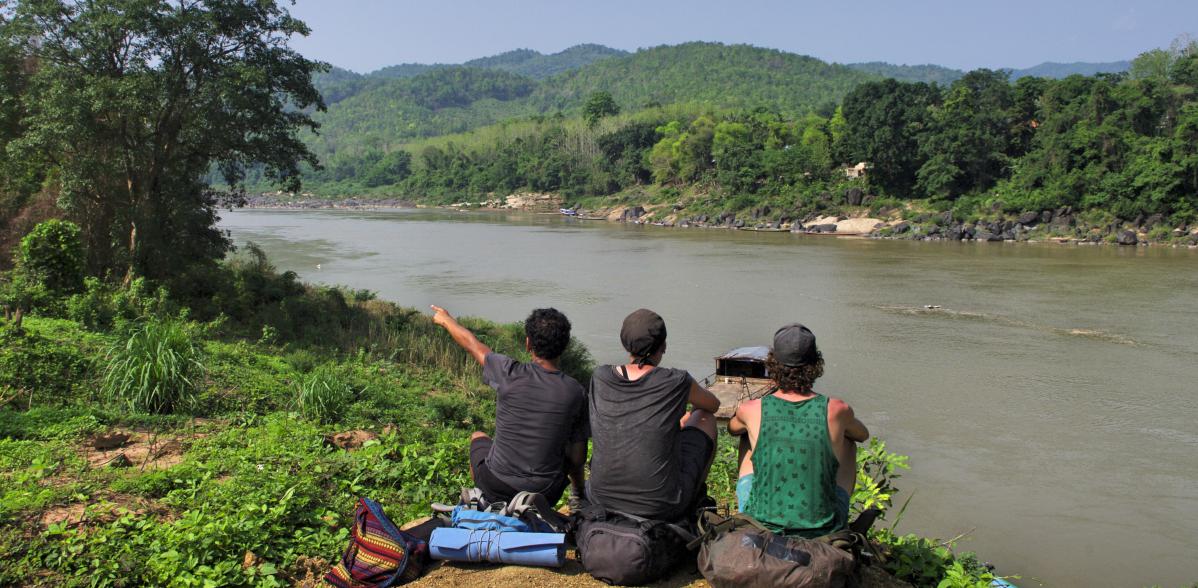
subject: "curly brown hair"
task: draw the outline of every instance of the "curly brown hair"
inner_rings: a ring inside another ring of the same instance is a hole
[[[816,361],[797,367],[786,366],[777,361],[772,352],[767,356],[766,367],[771,378],[780,390],[810,392],[815,381],[824,374],[824,361],[820,352],[816,351]]]

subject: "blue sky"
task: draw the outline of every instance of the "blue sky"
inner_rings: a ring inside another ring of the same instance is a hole
[[[291,12],[309,23],[314,34],[293,44],[306,55],[360,72],[404,62],[458,62],[522,47],[552,53],[582,42],[598,43],[626,50],[695,40],[746,43],[789,51],[838,62],[883,61],[912,64],[933,63],[961,69],[1032,66],[1045,61],[1112,61],[1131,58],[1147,49],[1166,46],[1180,34],[1198,34],[1198,0],[1143,0],[1136,2],[1104,0],[859,0],[848,3],[830,2],[746,0],[638,0],[522,0],[518,1],[478,0],[298,0]]]

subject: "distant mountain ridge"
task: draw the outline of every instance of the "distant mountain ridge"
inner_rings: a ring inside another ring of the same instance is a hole
[[[553,54],[545,54],[529,49],[517,49],[491,56],[478,58],[459,64],[436,63],[432,64],[408,63],[388,66],[364,75],[364,77],[392,79],[413,77],[433,70],[457,67],[472,67],[501,70],[542,80],[562,72],[582,67],[603,59],[628,55],[628,52],[596,44],[579,44]]]
[[[921,82],[947,85],[963,76],[967,72],[932,64],[912,65],[898,65],[885,62],[846,63],[847,67],[861,71],[906,82]],[[1128,71],[1131,65],[1131,61],[1118,61],[1114,62],[1075,62],[1069,63],[1047,62],[1028,68],[1020,69],[1006,68],[1010,73],[1010,80],[1016,80],[1023,77],[1039,77],[1062,79],[1071,75],[1091,76],[1100,73],[1120,73]]]
[[[1077,62],[1067,63],[1045,62],[1030,68],[1012,71],[1011,79],[1014,80],[1023,77],[1043,77],[1060,79],[1073,75],[1080,75],[1089,76],[1101,73],[1120,73],[1128,71],[1131,66],[1131,62],[1126,60],[1113,62]]]

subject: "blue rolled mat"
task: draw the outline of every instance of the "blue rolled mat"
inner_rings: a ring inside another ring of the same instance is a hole
[[[536,533],[465,529],[446,527],[434,529],[429,544],[429,553],[433,559],[466,562],[485,562],[550,567],[562,567],[565,559],[565,535],[560,533]]]

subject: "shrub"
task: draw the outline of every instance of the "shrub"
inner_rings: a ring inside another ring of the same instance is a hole
[[[74,397],[75,389],[87,389],[91,377],[92,361],[77,345],[60,341],[60,337],[46,336],[39,332],[47,319],[27,321],[25,330],[0,329],[0,400],[16,401],[23,409],[38,404],[63,404]],[[74,340],[68,335],[68,341]],[[67,321],[50,321],[60,323]]]
[[[19,269],[0,276],[0,304],[7,314],[19,310],[25,313],[32,311],[41,311],[51,315],[57,314],[60,307],[60,302],[46,286],[28,273]]]
[[[18,267],[54,292],[71,293],[80,290],[83,286],[85,258],[79,227],[73,223],[52,218],[39,224],[21,240],[17,258]]]
[[[1157,226],[1150,230],[1147,235],[1147,240],[1155,242],[1168,242],[1172,237],[1172,230],[1166,226]]]
[[[87,277],[84,282],[83,291],[70,297],[66,302],[66,313],[67,317],[94,330],[107,330],[115,327],[117,331],[123,331],[128,324],[153,316],[168,317],[177,314],[177,306],[170,301],[166,288],[161,287],[153,288],[142,278],[137,278],[126,288],[104,282],[94,277]]]
[[[103,390],[110,399],[124,405],[131,411],[162,414],[195,408],[200,380],[204,373],[202,349],[195,340],[192,326],[180,319],[150,319],[124,341],[113,345],[108,354],[109,365],[104,375]]]
[[[353,400],[355,393],[340,371],[333,364],[326,364],[315,369],[299,383],[296,398],[297,409],[305,416],[326,423],[338,422]]]

